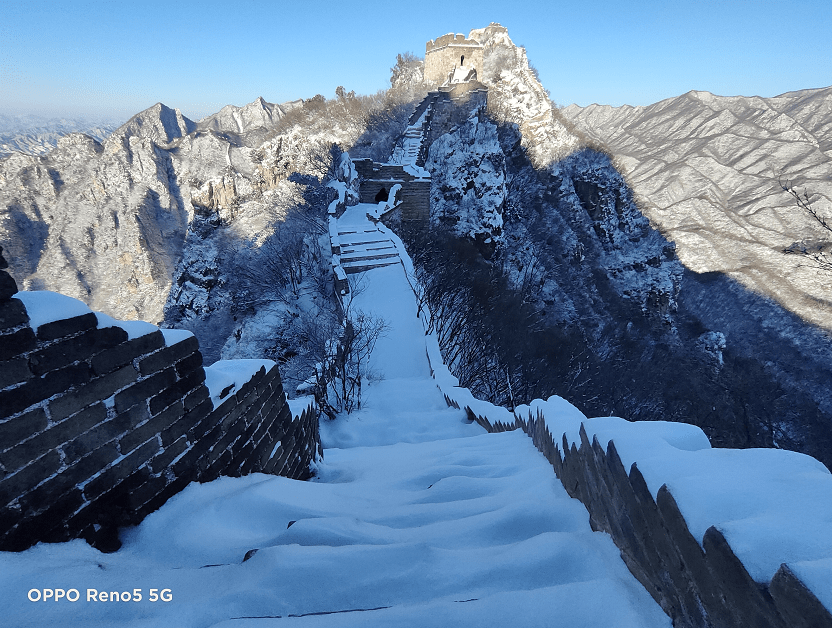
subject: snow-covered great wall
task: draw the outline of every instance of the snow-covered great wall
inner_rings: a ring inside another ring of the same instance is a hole
[[[119,548],[117,527],[136,524],[191,482],[262,472],[303,480],[321,447],[315,412],[301,408],[289,409],[275,363],[267,360],[224,360],[204,369],[198,342],[190,332],[164,329],[139,321],[117,321],[72,298],[52,292],[18,292],[0,251],[0,550],[22,550],[40,541],[56,542],[81,537],[105,552]]]
[[[678,626],[707,627],[832,628],[832,476],[823,464],[805,454],[775,449],[713,449],[699,426],[665,421],[630,422],[616,417],[589,418],[559,396],[516,407],[514,412],[477,399],[459,383],[444,364],[436,336],[426,333],[428,359],[433,375],[449,406],[465,410],[470,418],[491,433],[522,429],[547,459],[569,495],[580,500],[588,510],[592,527],[610,534],[630,570]],[[413,266],[399,237],[386,230],[398,250],[412,287],[416,288]],[[420,312],[424,329],[428,329],[427,314]]]

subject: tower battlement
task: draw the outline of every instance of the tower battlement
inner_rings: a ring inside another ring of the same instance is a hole
[[[466,76],[471,75],[476,78],[482,75],[483,55],[483,45],[475,39],[468,39],[462,34],[449,33],[426,43],[424,74],[425,82],[442,85],[449,80],[449,75],[455,72],[457,76],[462,74]],[[463,68],[468,71],[462,73]]]

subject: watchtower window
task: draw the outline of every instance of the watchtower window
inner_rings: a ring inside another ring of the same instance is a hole
[[[388,196],[389,194],[386,188],[382,187],[378,192],[375,197],[375,202],[377,203],[388,200]]]
[[[463,66],[464,64],[464,58],[465,58],[463,54],[461,57],[460,65]]]

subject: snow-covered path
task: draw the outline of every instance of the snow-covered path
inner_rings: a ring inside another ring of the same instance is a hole
[[[670,621],[625,567],[608,535],[591,532],[585,508],[568,497],[546,461],[522,432],[487,434],[460,411],[448,407],[430,376],[416,303],[400,263],[363,274],[366,287],[353,306],[384,316],[392,330],[378,344],[373,363],[385,379],[368,387],[362,411],[321,426],[326,452],[315,481],[301,482],[259,474],[190,486],[126,535],[123,549],[106,556],[80,542],[39,546],[20,554],[0,554],[0,577],[5,621],[14,626],[220,626],[224,628],[394,626],[469,626],[670,627]],[[30,603],[26,595],[30,588],[78,588],[79,602]],[[140,589],[143,599],[137,602],[86,602],[87,588],[118,592]],[[172,601],[148,601],[150,589],[170,589]]]

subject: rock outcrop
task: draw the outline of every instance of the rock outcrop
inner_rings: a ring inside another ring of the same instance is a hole
[[[832,296],[827,278],[799,256],[785,256],[782,251],[796,241],[817,239],[821,230],[780,187],[780,181],[805,189],[821,214],[832,215],[832,88],[787,93],[774,98],[723,97],[695,91],[645,107],[569,106],[561,111],[581,132],[607,146],[637,197],[646,216],[677,246],[679,257],[693,272],[723,272],[754,292],[774,298],[781,306],[826,329],[832,329]]]

